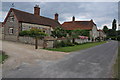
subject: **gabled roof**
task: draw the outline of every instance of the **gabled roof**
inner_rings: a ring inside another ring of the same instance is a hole
[[[13,11],[14,14],[19,22],[24,22],[34,24],[44,25],[53,27],[54,28],[58,26],[61,26],[59,22],[53,19],[47,18],[48,17],[39,16],[26,12],[22,11],[12,8],[11,8],[4,22],[5,23],[7,19],[7,18],[11,11]]]
[[[64,22],[62,25],[63,29],[68,30],[74,30],[78,29],[87,30],[91,30],[92,29],[94,25],[97,25],[91,20],[89,21],[76,21]]]

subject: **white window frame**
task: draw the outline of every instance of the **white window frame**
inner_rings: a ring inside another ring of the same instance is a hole
[[[14,22],[14,16],[10,16],[10,22]]]
[[[9,28],[9,34],[13,34],[14,30],[13,32],[13,28]]]

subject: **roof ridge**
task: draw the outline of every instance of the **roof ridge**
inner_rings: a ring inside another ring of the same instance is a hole
[[[90,21],[65,21],[68,22],[92,22]]]
[[[31,13],[20,10],[13,8],[10,9],[15,10],[25,13],[36,16],[37,15],[35,15]],[[54,20],[54,19],[42,16],[38,16],[36,17],[41,17],[53,20],[57,22],[59,21]]]

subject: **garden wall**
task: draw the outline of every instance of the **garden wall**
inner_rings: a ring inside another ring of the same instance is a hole
[[[22,36],[24,37],[19,37],[19,40],[17,41],[28,44],[32,44],[35,45],[35,38],[30,37],[26,37]],[[42,46],[41,47],[43,46],[44,40],[38,39],[38,46]]]

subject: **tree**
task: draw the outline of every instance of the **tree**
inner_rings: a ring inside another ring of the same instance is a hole
[[[31,29],[29,30],[21,31],[19,34],[19,36],[28,36],[36,38],[35,39],[35,49],[38,49],[38,44],[37,41],[38,43],[38,38],[42,39],[43,38],[48,35],[46,34],[41,30],[39,29]]]
[[[109,29],[108,28],[106,25],[104,26],[103,27],[103,31],[107,34]]]
[[[71,38],[72,36],[72,43],[75,43],[75,38],[77,38],[79,36],[88,36],[89,38],[89,30],[67,30],[66,32],[68,33]]]
[[[117,36],[118,34],[120,37],[120,30],[118,30],[117,32]]]
[[[51,36],[59,38],[64,37],[68,36],[67,35],[67,34],[66,30],[65,30],[60,27],[56,27],[54,30],[53,32],[52,30],[52,35]]]
[[[116,31],[117,27],[116,23],[116,19],[114,19],[112,23],[112,29]]]

